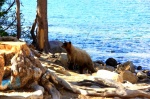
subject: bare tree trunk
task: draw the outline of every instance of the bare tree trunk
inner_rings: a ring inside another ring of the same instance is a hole
[[[49,50],[48,35],[48,28],[47,13],[47,0],[37,0],[37,22],[38,26],[37,33],[37,39],[38,49],[40,50],[44,50],[46,52],[50,51]]]
[[[17,38],[19,39],[21,36],[21,29],[20,16],[20,0],[16,0],[16,4],[17,6],[16,11],[17,23]]]
[[[37,46],[37,39],[35,33],[34,33],[37,22],[37,14],[33,24],[30,32],[31,34],[32,40],[33,38],[32,44],[35,46]]]

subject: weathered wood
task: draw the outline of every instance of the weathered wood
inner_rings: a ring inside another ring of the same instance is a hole
[[[48,68],[55,71],[58,73],[59,73],[69,76],[71,75],[65,68],[59,65],[53,64],[50,65],[52,66]]]
[[[30,49],[34,55],[34,56],[39,57],[41,56],[40,53],[39,53],[31,48]]]
[[[5,61],[3,55],[0,55],[0,83],[1,85],[4,73],[4,69]]]
[[[4,54],[0,54],[0,90],[5,90],[6,89],[8,85],[7,84],[3,85],[2,82],[4,74],[4,69],[5,63]]]
[[[31,88],[35,89],[35,92],[31,92],[30,94],[23,95],[25,94],[19,94],[15,96],[12,96],[17,93],[13,93],[15,94],[8,93],[11,94],[9,96],[7,93],[4,95],[3,96],[0,92],[0,96],[4,98],[8,97],[20,99],[33,98],[43,99],[43,96],[44,88],[43,88],[36,83],[33,84],[33,82],[38,82],[42,74],[42,69],[43,69],[39,61],[33,57],[32,56],[30,49],[28,47],[25,42],[0,42],[0,73],[3,75],[0,76],[2,79],[4,74],[7,78],[2,82],[2,80],[1,78],[2,85],[0,85],[0,90],[12,89],[16,89],[21,88],[25,86],[32,85]],[[2,73],[3,70],[4,72],[4,66],[6,65],[10,65],[5,67],[5,71],[3,74]],[[7,64],[6,62],[7,60]],[[10,76],[8,77],[6,76]]]
[[[137,90],[125,88],[122,84],[123,83],[119,83],[108,79],[99,78],[95,78],[96,81],[102,83],[103,83],[109,86],[116,87],[116,90],[112,92],[108,91],[105,93],[105,96],[116,96],[126,98],[141,97],[143,97],[150,98],[150,95],[148,93],[141,90]],[[149,87],[150,86],[146,87],[149,88]]]
[[[11,74],[10,76],[6,81],[7,88],[11,89],[15,89],[23,87],[31,80],[35,81],[40,79],[42,72],[41,70],[43,69],[39,61],[33,57],[32,57],[30,49],[28,47],[25,42],[0,42],[0,52],[5,54],[3,55],[4,57],[0,58],[1,62],[2,63],[3,63],[3,68],[1,69],[0,70],[3,71],[5,71],[4,70],[4,65],[9,65],[7,64],[11,65],[11,71],[10,69]],[[9,71],[9,69],[8,72],[4,72],[7,73],[6,75],[10,74],[9,73]],[[1,75],[1,78],[3,78],[3,75]],[[1,88],[0,90],[2,90],[5,88]],[[8,63],[6,64],[6,60]],[[2,54],[0,54],[1,55],[2,57]],[[2,61],[3,59],[3,62]]]
[[[9,77],[10,77],[11,73],[11,66],[5,66],[4,69],[4,74],[3,78],[5,79]]]
[[[10,36],[2,36],[4,37],[0,37],[0,41],[8,41],[6,42],[11,41],[19,41],[16,37]]]
[[[16,0],[16,6],[17,4],[16,11],[17,23],[17,38],[19,39],[21,36],[21,27],[20,14],[20,0]]]
[[[53,75],[55,79],[55,82],[58,81],[58,83],[62,85],[65,88],[72,91],[76,93],[79,93],[85,95],[101,96],[104,97],[109,96],[127,98],[140,97],[144,97],[149,98],[150,96],[148,93],[140,90],[135,90],[127,89],[120,83],[118,83],[114,81],[102,79],[99,79],[100,83],[101,83],[114,87],[116,87],[111,89],[110,87],[111,90],[108,90],[107,88],[103,90],[97,90],[94,88],[89,88],[93,90],[84,90],[79,87],[76,86],[71,84],[63,79],[62,79],[58,77],[53,73],[51,73],[53,72],[49,70],[50,75]],[[136,94],[137,93],[139,94]]]
[[[34,89],[34,91],[26,92],[16,92],[18,91],[14,92],[4,93],[5,92],[0,92],[0,99],[11,99],[9,98],[14,99],[43,99],[44,88],[41,86],[39,86],[37,82],[33,82],[30,86],[27,87],[30,88]]]
[[[30,56],[31,52],[30,54],[30,49],[28,47],[25,42],[14,42],[8,41],[10,42],[0,42],[0,51],[5,53],[10,52],[17,53],[21,50],[23,50],[26,56]]]
[[[38,26],[37,31],[37,45],[39,50],[42,50],[46,52],[49,52],[50,46],[48,42],[48,27],[47,12],[47,0],[37,0],[37,22]]]
[[[94,78],[96,82],[101,83],[108,86],[112,87],[121,88],[119,89],[124,89],[124,86],[120,83],[110,79],[106,79],[98,77],[96,77]]]
[[[55,81],[57,80],[55,80],[54,76],[51,75],[50,72],[46,72],[42,77],[42,78],[41,82],[44,87],[48,92],[48,93],[52,95],[52,99],[60,99],[60,93],[59,92],[51,82],[49,81],[50,79],[54,81],[56,83],[59,83]]]
[[[51,93],[52,99],[61,99],[61,97],[60,93],[52,83],[48,81],[48,82],[43,84],[44,87],[48,92],[50,95]]]
[[[33,24],[32,25],[30,32],[32,39],[33,39],[32,43],[34,46],[38,43],[37,42],[36,36],[34,32],[37,22],[37,15],[36,13],[36,17]]]

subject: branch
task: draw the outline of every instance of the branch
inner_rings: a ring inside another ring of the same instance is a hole
[[[36,26],[37,20],[37,14],[33,24],[30,32],[33,40],[32,44],[35,44],[35,46],[37,42],[36,39],[36,34],[35,36],[34,31]]]
[[[16,17],[14,20],[14,21],[9,24],[7,28],[3,29],[6,30],[12,26],[12,24],[16,21]]]
[[[6,11],[3,12],[7,13],[9,11],[14,4],[15,2],[15,0],[13,2]]]

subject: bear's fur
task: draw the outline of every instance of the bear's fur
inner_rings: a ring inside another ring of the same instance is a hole
[[[87,52],[78,48],[73,46],[71,43],[72,42],[64,42],[62,46],[65,50],[66,48],[69,63],[69,67],[67,68],[72,69],[73,69],[73,66],[78,65],[79,66],[79,70],[81,70],[78,72],[83,73],[84,68],[86,68],[91,72],[93,73],[96,72],[95,67],[94,69],[93,63],[90,57]]]

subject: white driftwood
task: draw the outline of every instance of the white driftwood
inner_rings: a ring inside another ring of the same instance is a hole
[[[14,92],[8,93],[0,92],[0,99],[43,99],[44,88],[43,87],[38,85],[37,82],[33,82],[35,83],[32,83],[29,87],[34,89],[36,91],[32,92]]]
[[[50,95],[51,93],[52,99],[61,99],[61,97],[60,93],[51,82],[48,82],[43,85],[48,92]]]
[[[55,71],[59,73],[63,74],[67,76],[71,76],[71,74],[63,68],[56,68]]]
[[[97,77],[93,78],[95,79],[95,81],[103,84],[111,87],[115,87],[120,89],[124,89],[124,85],[123,87],[122,83],[117,82],[113,80],[104,78]]]
[[[109,91],[109,90],[105,92],[105,96],[115,96],[125,98],[141,97],[143,97],[150,98],[150,94],[141,90],[135,90],[126,88],[120,83],[106,79],[100,78],[96,78],[94,79],[98,82],[107,84],[107,85],[116,87],[116,90],[112,92],[113,91]],[[148,87],[149,89],[149,86]]]
[[[141,90],[131,90],[126,88],[120,83],[113,81],[104,79],[96,78],[96,81],[100,83],[102,83],[106,85],[108,85],[112,87],[116,87],[114,88],[107,88],[109,89],[105,88],[100,90],[99,88],[99,90],[94,88],[89,88],[88,90],[88,88],[85,90],[80,87],[77,87],[77,85],[73,85],[70,83],[61,78],[58,77],[55,73],[50,70],[47,70],[48,74],[50,75],[52,79],[50,80],[53,80],[55,83],[60,84],[65,88],[74,92],[75,93],[86,95],[99,96],[105,97],[110,96],[114,97],[117,96],[115,97],[127,98],[142,97],[150,98],[150,94]]]
[[[36,57],[40,57],[40,53],[39,53],[35,50],[31,48],[30,49],[32,52]]]
[[[46,73],[42,76],[41,81],[41,82],[44,87],[48,92],[50,95],[51,93],[52,99],[60,99],[61,96],[59,92],[55,87],[49,80],[51,79],[55,82],[53,83],[58,83],[56,81],[58,80],[54,80],[56,79],[51,75],[50,74],[49,72],[44,72]]]
[[[126,88],[133,90],[146,90],[150,89],[150,85],[138,86],[135,84],[129,83],[125,83],[122,85]]]

